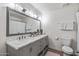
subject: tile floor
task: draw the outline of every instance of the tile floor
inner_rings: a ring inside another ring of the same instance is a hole
[[[61,55],[53,52],[49,51],[44,55],[47,56],[59,56]]]

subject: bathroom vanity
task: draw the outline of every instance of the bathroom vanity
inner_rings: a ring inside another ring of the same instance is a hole
[[[9,56],[35,56],[39,55],[37,56],[44,55],[48,48],[48,36],[46,35],[37,35],[39,36],[31,37],[26,37],[25,39],[17,40],[9,40],[11,39],[7,40],[6,46],[7,44],[7,52]]]

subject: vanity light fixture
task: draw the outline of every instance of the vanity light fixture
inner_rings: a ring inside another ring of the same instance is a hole
[[[33,13],[33,12],[29,11],[29,14],[32,18],[34,14]]]
[[[24,12],[25,14],[30,16],[34,18],[38,18],[38,16],[34,13],[32,13],[34,12],[28,9],[23,8],[19,5],[17,4],[11,3],[7,5],[9,6],[7,7],[9,7],[20,12]]]
[[[38,15],[34,14],[34,18],[37,18],[37,16]]]
[[[26,11],[27,10],[23,8],[22,10],[25,14]]]
[[[22,12],[23,8],[19,5],[14,3],[9,3],[8,6],[9,7],[15,10]]]
[[[33,11],[28,11],[28,15],[34,18],[37,18],[37,15],[32,12]]]
[[[20,5],[16,4],[15,4],[15,10],[22,12],[24,11],[22,11],[23,9]]]
[[[15,9],[15,5],[16,6],[14,3],[10,3],[9,5],[8,3],[8,7],[13,8],[11,9]]]
[[[28,8],[25,12],[26,15],[29,15],[29,10]]]
[[[46,16],[42,15],[39,17],[39,19],[44,27],[45,26],[46,26],[48,22],[48,17],[45,15]]]
[[[29,16],[33,17],[34,14],[30,11],[29,12]]]
[[[43,18],[40,16],[37,18],[40,20]]]

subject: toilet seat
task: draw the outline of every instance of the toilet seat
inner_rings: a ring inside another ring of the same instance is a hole
[[[63,52],[67,54],[73,54],[73,49],[67,46],[63,46],[62,49]]]

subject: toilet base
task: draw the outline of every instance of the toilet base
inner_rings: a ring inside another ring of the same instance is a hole
[[[73,54],[71,54],[63,53],[63,56],[73,56]]]
[[[76,56],[79,56],[79,53],[75,53]]]

